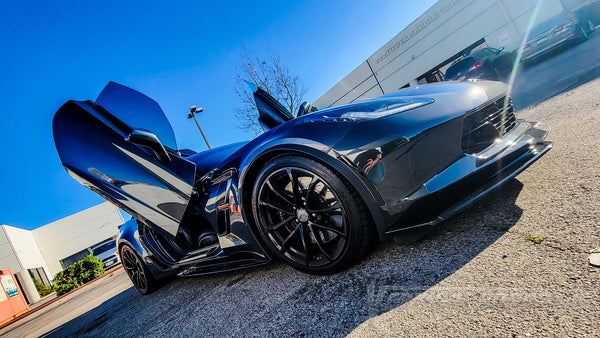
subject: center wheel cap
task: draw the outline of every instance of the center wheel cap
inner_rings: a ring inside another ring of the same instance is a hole
[[[309,215],[306,209],[298,209],[296,212],[296,216],[299,221],[305,223],[303,222],[307,222],[309,218]]]

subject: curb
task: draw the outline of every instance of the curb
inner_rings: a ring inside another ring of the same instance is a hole
[[[123,264],[119,265],[119,266],[108,271],[103,275],[77,288],[46,303],[15,318],[10,321],[0,325],[0,330],[28,316],[33,314],[42,309],[69,295],[82,289],[87,286],[92,284],[97,281],[109,275],[122,268],[123,268]]]

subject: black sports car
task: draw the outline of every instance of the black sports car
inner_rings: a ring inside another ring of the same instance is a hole
[[[487,47],[473,51],[452,63],[445,73],[445,81],[453,80],[476,79],[498,80],[510,73],[515,60],[515,54],[504,51],[504,47],[498,48],[499,49]]]
[[[424,229],[438,224],[529,166],[551,148],[551,143],[543,141],[547,133],[535,128],[535,124],[516,119],[504,83],[482,81],[478,82],[451,82],[408,89],[374,99],[309,113],[304,108],[296,118],[264,90],[254,88],[260,123],[268,130],[256,139],[200,152],[178,149],[171,126],[157,103],[139,92],[110,82],[95,101],[67,101],[56,113],[53,123],[54,140],[61,160],[68,173],[79,182],[132,215],[132,219],[121,227],[117,242],[124,267],[138,290],[146,294],[156,288],[159,279],[175,274],[183,276],[198,275],[264,264],[277,257],[297,269],[311,274],[331,274],[351,266],[363,255],[374,241],[391,236],[404,236],[409,229]]]

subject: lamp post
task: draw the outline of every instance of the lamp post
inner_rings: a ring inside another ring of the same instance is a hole
[[[190,108],[190,112],[189,112],[187,117],[189,119],[193,118],[209,150],[211,148],[196,118],[195,114],[203,111],[203,107],[198,108],[196,105],[192,105]]]

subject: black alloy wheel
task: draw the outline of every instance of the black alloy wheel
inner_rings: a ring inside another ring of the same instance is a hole
[[[137,290],[143,294],[148,294],[155,290],[156,282],[148,268],[136,252],[130,246],[125,244],[120,249],[122,264],[127,274]]]
[[[368,216],[364,204],[350,186],[339,178],[334,172],[317,162],[303,157],[283,156],[270,161],[260,173],[253,190],[253,212],[260,235],[274,254],[293,267],[301,271],[314,274],[330,274],[344,269],[356,262],[365,252],[371,241],[371,235]]]

